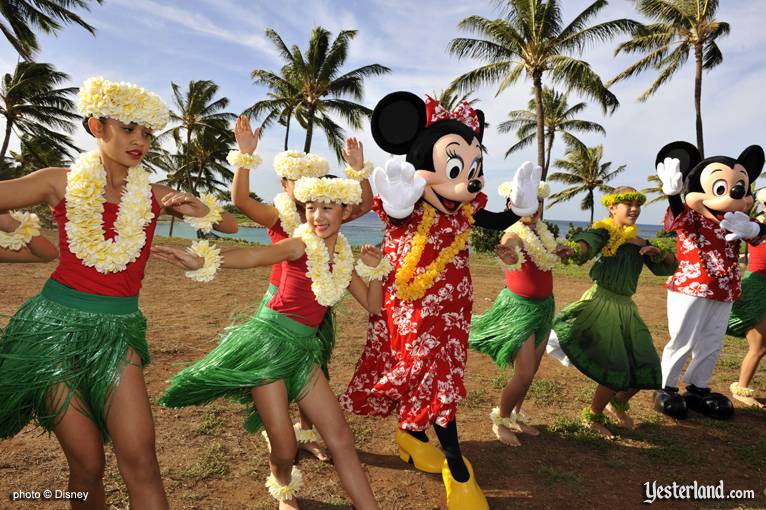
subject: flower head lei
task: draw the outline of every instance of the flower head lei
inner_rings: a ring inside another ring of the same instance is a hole
[[[316,154],[289,150],[277,154],[274,159],[273,164],[275,170],[277,174],[284,178],[292,180],[296,180],[302,177],[321,177],[325,175],[329,172],[329,164],[327,160]]]
[[[500,196],[506,199],[510,199],[511,194],[513,189],[511,182],[502,182],[498,188],[498,192]],[[543,199],[547,198],[550,194],[550,187],[546,181],[541,181],[538,185],[537,195],[539,199]]]
[[[134,84],[122,82],[113,82],[106,80],[102,77],[91,77],[85,81],[78,94],[80,111],[83,116],[100,118],[105,117],[115,119],[126,124],[133,123],[155,130],[162,130],[168,122],[169,114],[167,106],[158,95]]]
[[[620,203],[638,202],[642,206],[646,201],[646,196],[640,192],[632,191],[633,192],[615,193],[606,195],[602,197],[601,201],[604,206],[608,207]]]
[[[358,181],[352,179],[332,178],[300,177],[295,184],[294,195],[297,200],[304,203],[312,201],[332,202],[343,204],[357,204],[361,202],[361,187]]]

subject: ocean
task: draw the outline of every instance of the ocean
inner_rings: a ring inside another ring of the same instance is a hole
[[[377,215],[372,211],[363,216],[342,226],[342,231],[352,245],[377,244],[382,241],[383,233],[383,224]],[[225,234],[215,233],[221,237],[239,239],[268,245],[270,241],[264,228],[241,227],[237,234]],[[183,222],[176,221],[174,228],[174,237],[194,239],[196,235],[192,227]],[[558,225],[562,236],[567,232],[570,223],[579,227],[587,227],[589,222],[546,219],[552,223]],[[638,224],[640,236],[649,239],[655,237],[656,232],[661,229],[661,225],[652,225]],[[169,231],[170,223],[158,223],[155,235],[167,236]]]

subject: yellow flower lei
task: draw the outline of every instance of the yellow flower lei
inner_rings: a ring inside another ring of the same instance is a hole
[[[149,173],[140,166],[132,167],[128,170],[127,182],[121,198],[118,214],[114,224],[115,238],[111,240],[105,240],[102,226],[105,197],[106,172],[101,162],[97,150],[80,155],[68,172],[65,196],[68,221],[65,226],[70,251],[88,267],[93,267],[101,273],[119,272],[125,270],[127,265],[137,259],[146,241],[146,234],[144,230],[154,216],[151,209],[152,189],[149,180]]]
[[[205,233],[208,233],[212,231],[214,225],[222,220],[223,207],[218,201],[212,193],[205,193],[200,196],[200,201],[202,202],[208,207],[209,211],[204,217],[196,217],[184,216],[184,221],[197,230],[200,230]]]
[[[428,204],[423,203],[423,217],[413,238],[410,251],[406,256],[395,277],[397,297],[402,300],[416,300],[422,298],[426,291],[432,286],[435,279],[466,245],[471,228],[467,228],[464,232],[456,236],[450,246],[440,252],[437,258],[428,265],[423,272],[410,281],[413,277],[424,252],[428,234],[433,225],[436,214],[436,210]],[[463,204],[462,209],[470,225],[474,224],[473,211],[471,204]]]
[[[506,230],[517,234],[524,244],[524,250],[539,269],[543,271],[551,271],[561,259],[554,253],[558,245],[556,240],[543,221],[538,220],[536,223],[536,233],[520,220]],[[519,252],[519,266],[523,264],[524,258],[523,252]]]
[[[351,280],[353,269],[353,254],[347,240],[343,234],[339,233],[336,241],[332,272],[329,267],[329,254],[325,242],[312,231],[308,224],[304,223],[295,230],[293,237],[301,239],[306,246],[307,264],[307,275],[312,281],[311,288],[319,304],[325,306],[332,306],[341,299]]]
[[[638,230],[636,226],[618,227],[611,218],[606,218],[593,223],[592,229],[606,229],[609,233],[609,240],[603,248],[601,254],[606,257],[614,256],[621,245],[622,245],[628,240],[638,236]]]
[[[274,205],[278,212],[282,229],[290,236],[292,236],[294,231],[301,223],[301,219],[297,210],[297,206],[287,193],[283,192],[275,196],[274,201]]]
[[[40,235],[40,222],[37,214],[19,211],[10,211],[10,216],[21,224],[12,232],[8,232],[0,231],[0,248],[8,249],[14,251],[19,251],[30,242],[33,237]]]
[[[642,206],[646,201],[646,197],[643,193],[637,192],[627,192],[621,193],[604,195],[601,200],[602,204],[607,207],[619,203],[639,202]]]

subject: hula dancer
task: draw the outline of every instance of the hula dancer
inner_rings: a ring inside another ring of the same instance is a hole
[[[597,256],[589,275],[595,284],[578,301],[565,307],[554,320],[553,329],[563,350],[571,362],[584,374],[598,383],[591,405],[583,410],[582,417],[587,427],[610,439],[615,438],[606,426],[605,410],[622,427],[633,429],[633,420],[628,416],[629,400],[641,389],[656,389],[661,387],[661,370],[659,358],[652,342],[652,337],[631,297],[635,293],[639,276],[645,264],[655,276],[668,276],[674,273],[677,263],[673,253],[661,249],[638,237],[636,223],[646,196],[629,187],[620,187],[602,198],[602,203],[608,208],[610,216],[594,223],[593,227],[573,237],[580,251],[579,264]]]
[[[50,262],[58,256],[58,250],[53,244],[40,234],[39,218],[34,214],[14,211],[0,214],[0,262]]]
[[[748,270],[741,281],[742,294],[739,300],[734,302],[728,324],[727,335],[748,339],[748,351],[743,359],[740,371],[739,381],[731,383],[730,388],[733,397],[747,406],[764,409],[766,406],[756,398],[756,392],[750,385],[761,360],[766,353],[766,288],[766,243],[755,245],[749,245],[749,251]],[[766,201],[766,190],[762,189],[755,197],[763,205]],[[763,213],[755,219],[763,224],[765,219]]]
[[[499,258],[505,265],[505,277],[506,285],[490,309],[472,319],[468,345],[474,350],[489,355],[502,370],[512,364],[514,373],[502,392],[499,406],[494,408],[490,415],[493,425],[492,429],[499,440],[508,446],[521,446],[515,432],[519,432],[537,436],[539,431],[523,422],[526,416],[521,407],[545,351],[555,311],[552,270],[562,257],[572,256],[571,247],[558,243],[540,217],[543,206],[543,199],[550,193],[547,183],[541,182],[538,192],[539,208],[531,215],[521,217],[520,221],[508,228],[501,239],[498,251]],[[509,200],[510,195],[509,182],[500,186],[500,194]]]
[[[275,197],[273,206],[250,198],[249,170],[260,164],[261,158],[255,154],[260,134],[260,128],[253,131],[246,116],[240,116],[235,126],[235,137],[240,151],[233,151],[228,160],[236,169],[231,191],[232,201],[236,207],[252,220],[266,227],[272,245],[289,238],[298,226],[306,221],[304,205],[295,199],[293,193],[296,180],[302,177],[322,177],[328,174],[329,167],[327,160],[318,155],[287,151],[278,154],[274,160],[274,167],[281,180],[281,184],[284,191]],[[372,169],[371,163],[364,160],[362,143],[350,137],[341,153],[348,164],[347,175],[360,181],[362,188],[362,202],[349,206],[351,212],[345,222],[355,219],[370,211],[372,202],[372,192],[367,178]],[[299,422],[293,425],[300,448],[322,461],[330,461],[327,451],[319,445],[320,437],[313,425],[301,410]],[[319,326],[319,334],[325,346],[326,357],[321,366],[329,381],[328,361],[335,341],[334,316],[330,308]],[[272,265],[268,288],[261,301],[261,307],[269,302],[279,286],[282,274],[282,263]]]
[[[354,268],[351,247],[339,230],[343,219],[351,213],[349,205],[361,202],[361,189],[358,181],[335,178],[302,178],[295,184],[295,198],[305,204],[306,222],[296,229],[293,237],[267,247],[238,249],[202,258],[176,248],[154,247],[157,257],[186,269],[205,270],[209,265],[233,268],[250,268],[284,262],[280,284],[272,299],[245,323],[227,329],[220,343],[206,357],[175,375],[160,402],[169,407],[200,405],[222,397],[231,397],[253,406],[245,422],[246,431],[255,432],[264,426],[269,437],[271,474],[266,484],[272,496],[280,502],[280,508],[298,508],[296,496],[304,483],[299,469],[293,465],[297,449],[296,438],[291,425],[288,404],[295,401],[318,429],[328,446],[341,481],[356,507],[361,509],[378,508],[354,447],[354,439],[336,399],[321,369],[326,357],[324,345],[318,335],[318,328],[328,309],[340,300],[347,289],[371,313],[378,313],[382,303],[382,281],[391,269],[390,263],[374,247],[363,247],[361,260]]]
[[[154,130],[162,130],[168,119],[168,109],[158,96],[132,84],[108,82],[102,78],[90,78],[79,91],[80,108],[87,131],[97,139],[99,149],[81,155],[71,168],[46,168],[18,179],[0,182],[0,211],[44,203],[50,206],[58,226],[60,263],[39,294],[24,304],[11,319],[0,341],[0,438],[13,437],[33,419],[57,437],[69,464],[69,491],[88,492],[87,502],[71,502],[75,508],[105,508],[103,480],[105,442],[111,439],[132,508],[163,509],[168,507],[156,456],[154,426],[142,369],[149,361],[145,319],[138,307],[138,297],[158,216],[162,208],[200,221],[211,211],[197,198],[148,181],[150,174],[140,165],[152,142]]]

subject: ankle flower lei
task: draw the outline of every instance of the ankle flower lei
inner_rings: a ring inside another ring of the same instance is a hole
[[[542,271],[550,271],[559,263],[560,259],[555,253],[558,243],[543,221],[539,220],[535,224],[536,233],[520,220],[506,230],[517,234],[524,244],[524,250],[537,267]],[[522,250],[517,250],[519,268],[523,263],[525,258]]]
[[[282,502],[291,500],[297,496],[304,485],[304,483],[301,471],[294,465],[291,472],[291,477],[290,482],[286,485],[281,485],[272,472],[269,476],[265,484],[271,496],[278,501]]]
[[[301,223],[301,219],[296,206],[295,202],[291,199],[287,193],[283,192],[275,196],[274,201],[274,205],[278,212],[282,229],[290,236],[292,236],[295,230]]]
[[[603,248],[601,252],[603,256],[607,257],[614,256],[619,248],[627,241],[638,236],[638,229],[634,225],[626,227],[618,227],[610,217],[596,222],[592,225],[592,229],[604,229],[608,231],[609,235],[609,240]]]
[[[214,245],[212,245],[206,240],[196,240],[187,248],[187,252],[200,257],[204,259],[203,267],[196,270],[188,271],[184,274],[195,281],[205,283],[213,280],[222,263],[223,259],[220,253],[220,249]]]
[[[202,202],[209,208],[209,213],[202,217],[196,217],[184,216],[184,221],[197,230],[200,230],[205,233],[208,233],[212,231],[214,225],[222,220],[222,216],[223,208],[213,194],[209,193],[205,193],[199,197],[201,202]]]
[[[132,167],[128,170],[127,182],[121,197],[118,214],[114,224],[115,238],[106,241],[102,224],[105,198],[106,171],[101,162],[97,150],[80,155],[68,172],[65,196],[66,202],[67,222],[65,227],[70,251],[88,267],[93,267],[101,273],[119,272],[125,270],[126,266],[137,259],[146,241],[145,227],[149,224],[154,215],[151,209],[152,191],[149,181],[149,173],[140,166]]]
[[[512,411],[509,417],[504,417],[500,415],[500,407],[496,407],[491,410],[490,416],[491,420],[494,425],[503,426],[507,428],[512,428],[519,421],[523,421],[527,419],[527,414],[523,411],[518,412]]]
[[[428,234],[435,220],[436,210],[424,202],[423,207],[423,216],[412,241],[411,249],[405,258],[395,277],[397,297],[402,300],[416,300],[422,298],[427,290],[433,285],[435,279],[466,245],[471,228],[467,228],[464,232],[456,236],[450,246],[440,252],[437,258],[428,265],[423,272],[413,279],[415,272],[422,257],[427,241]],[[471,204],[463,204],[462,209],[470,225],[474,224],[473,211]]]
[[[293,236],[302,240],[306,246],[307,264],[307,276],[312,280],[311,289],[320,305],[330,307],[341,299],[351,280],[353,269],[353,254],[347,240],[343,234],[339,233],[336,241],[332,271],[330,270],[329,253],[325,242],[312,231],[308,224],[302,224],[295,231]]]
[[[14,251],[19,251],[30,242],[33,237],[40,235],[40,222],[37,214],[19,211],[10,211],[10,216],[21,224],[12,232],[8,232],[0,231],[0,247]]]

